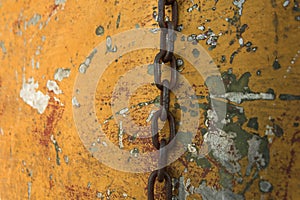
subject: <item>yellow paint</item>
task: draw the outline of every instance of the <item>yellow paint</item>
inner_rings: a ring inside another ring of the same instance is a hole
[[[28,182],[32,183],[31,188],[31,199],[96,199],[97,191],[106,196],[108,188],[111,192],[110,199],[123,199],[123,192],[128,195],[127,199],[146,199],[146,187],[149,173],[143,174],[136,174],[121,172],[110,168],[98,162],[84,147],[79,137],[74,123],[71,103],[73,87],[79,66],[98,43],[105,41],[106,36],[132,29],[137,25],[150,28],[155,21],[152,17],[153,8],[158,3],[154,0],[136,1],[73,1],[69,0],[64,4],[55,6],[54,0],[44,1],[0,1],[0,40],[4,43],[7,53],[0,51],[0,125],[1,129],[0,138],[0,199],[28,199]],[[252,74],[249,85],[253,91],[265,92],[269,88],[273,88],[277,94],[285,93],[299,95],[299,60],[296,60],[290,73],[286,71],[291,59],[299,49],[299,22],[294,20],[296,13],[292,13],[292,4],[285,10],[279,1],[274,9],[269,1],[246,1],[241,21],[248,24],[249,28],[244,34],[244,39],[250,40],[260,49],[255,53],[240,52],[232,64],[221,64],[221,72],[233,67],[234,73],[239,76],[248,71]],[[298,180],[299,162],[299,146],[297,141],[291,146],[291,140],[300,127],[293,127],[293,123],[299,120],[299,101],[282,101],[278,99],[273,101],[260,101],[242,103],[247,117],[259,117],[259,134],[263,136],[266,125],[270,125],[269,116],[277,120],[285,132],[284,137],[274,139],[270,147],[271,162],[269,167],[260,173],[261,177],[270,181],[274,188],[272,193],[260,194],[257,179],[246,194],[246,199],[285,199],[296,199],[300,197]],[[212,20],[204,25],[216,31],[227,30],[227,23],[224,18],[233,16],[231,1],[219,1],[216,12],[212,12],[213,1],[199,1],[202,11],[194,11],[189,14],[186,10],[192,5],[190,1],[179,0],[179,23],[184,25],[183,34],[201,33],[197,29],[207,18]],[[104,84],[99,83],[97,90],[99,97],[108,102],[112,91],[106,88],[114,85],[120,76],[133,67],[153,60],[157,51],[148,50],[143,52],[133,52],[111,65],[103,79]],[[19,97],[23,81],[32,77],[40,84],[38,90],[51,97],[47,109],[43,114],[39,114]],[[235,33],[235,28],[231,27],[233,32],[219,39],[217,48],[209,52],[212,58],[218,61],[224,53],[228,61],[232,52],[238,48],[238,43],[228,46]],[[57,68],[71,68],[71,76],[57,83],[64,94],[56,95],[46,89],[47,79],[52,81]],[[188,163],[188,172],[184,177],[190,177],[193,185],[198,185],[205,171],[193,163]],[[137,91],[129,102],[133,104],[146,100],[151,100],[159,94],[155,87],[149,86],[139,90],[146,89],[152,91],[141,95]],[[197,93],[206,92],[201,77],[187,73],[195,71],[187,63],[183,74],[193,83],[197,84],[196,89]],[[108,105],[96,98],[96,108],[102,107],[103,112],[96,113],[100,121],[111,115]],[[214,165],[206,177],[209,186],[218,186],[218,168]],[[179,177],[185,168],[180,159],[171,165],[172,176]],[[279,42],[274,44],[275,33],[272,20],[275,12],[277,12],[279,22],[278,31]],[[61,164],[57,166],[55,148],[50,138],[52,134],[62,150],[59,154]],[[108,136],[116,143],[117,126],[112,124],[106,128]],[[282,66],[277,72],[272,69],[275,50]],[[143,122],[150,110],[146,108],[136,115],[138,122]],[[41,19],[36,25],[24,26],[36,14],[41,14]],[[95,30],[101,24],[105,29],[104,35],[96,37]],[[120,28],[116,29],[116,19],[121,12]],[[40,65],[39,70],[31,66],[32,59]],[[292,165],[289,177],[285,171],[290,163]],[[258,69],[262,69],[262,76],[254,75]],[[197,194],[188,199],[202,199]],[[60,99],[62,106],[54,100],[54,96]],[[64,160],[65,155],[70,159],[68,165]],[[128,149],[132,148],[129,143],[124,143]],[[204,41],[199,43],[207,48]],[[201,143],[201,136],[196,143]],[[144,144],[138,144],[142,149]],[[291,158],[291,151],[295,152]],[[242,189],[237,186],[236,191]]]

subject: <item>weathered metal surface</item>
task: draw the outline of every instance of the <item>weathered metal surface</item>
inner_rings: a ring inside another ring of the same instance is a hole
[[[205,80],[185,58],[176,61],[181,63],[180,72],[190,83],[196,94],[193,98],[198,100],[199,111],[190,110],[176,102],[170,102],[170,107],[178,119],[181,113],[190,119],[199,117],[200,125],[194,139],[190,141],[185,136],[181,139],[185,145],[187,152],[171,165],[173,182],[178,188],[173,191],[181,199],[289,199],[296,199],[300,197],[298,180],[299,162],[299,69],[299,1],[250,1],[246,0],[220,1],[188,1],[178,0],[179,18],[177,30],[181,30],[187,37],[178,39],[201,45],[207,50],[220,71],[227,92],[221,95],[216,91],[208,91],[207,85],[213,85],[217,77],[210,77]],[[0,183],[0,199],[146,199],[147,191],[147,181],[150,173],[131,173],[115,170],[99,162],[93,155],[94,148],[86,149],[80,139],[73,117],[73,109],[79,108],[82,104],[73,93],[76,76],[87,74],[91,64],[97,57],[97,52],[93,49],[101,42],[105,42],[107,54],[118,52],[118,44],[112,39],[115,34],[131,29],[154,28],[152,32],[157,32],[157,1],[80,1],[55,0],[47,2],[31,1],[0,1]],[[123,55],[110,64],[98,83],[95,100],[96,115],[107,137],[118,147],[130,152],[133,160],[143,152],[155,150],[150,139],[139,140],[135,132],[130,134],[121,128],[127,126],[114,121],[110,107],[114,87],[121,76],[136,66],[148,64],[148,74],[153,76],[153,60],[158,49],[145,49]],[[118,111],[118,115],[130,116],[135,123],[141,125],[149,125],[152,110],[159,102],[159,93],[154,85],[149,84],[141,87],[131,95],[128,107]],[[221,119],[208,105],[213,102],[226,102],[227,116]],[[193,58],[201,57],[201,53],[196,48],[190,53]],[[158,191],[162,188],[164,184],[156,186]],[[211,125],[215,130],[208,129],[207,125]],[[103,146],[107,144],[99,140]],[[122,89],[126,91],[126,84]],[[224,127],[219,129],[221,123]]]

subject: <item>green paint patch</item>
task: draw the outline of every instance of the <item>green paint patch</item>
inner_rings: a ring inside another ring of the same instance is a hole
[[[233,175],[228,173],[223,169],[219,169],[220,183],[222,187],[228,189],[232,189],[232,187]]]
[[[268,138],[269,137],[265,136],[261,138],[261,142],[259,148],[259,153],[261,153],[262,154],[265,161],[265,165],[261,167],[264,169],[267,167],[270,161],[270,157],[269,146]]]
[[[247,127],[257,130],[258,130],[259,126],[258,121],[257,122],[258,118],[256,117],[252,118],[250,118],[247,124]]]
[[[231,69],[226,72],[224,72],[222,73],[222,77],[226,90],[226,92],[251,92],[250,88],[248,87],[249,79],[251,76],[250,72],[247,72],[242,75],[239,79],[232,73],[232,69]]]
[[[212,166],[208,159],[204,157],[202,158],[198,158],[195,160],[197,165],[204,169],[210,169]]]
[[[224,127],[224,131],[227,132],[235,132],[236,134],[236,138],[234,138],[234,142],[242,158],[248,155],[248,145],[247,140],[251,139],[252,135],[244,130],[237,124],[228,124],[228,125]]]

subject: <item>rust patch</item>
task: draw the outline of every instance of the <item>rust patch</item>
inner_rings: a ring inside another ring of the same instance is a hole
[[[50,93],[50,98],[49,103],[44,115],[41,116],[41,121],[45,121],[46,123],[44,127],[44,130],[40,131],[38,131],[40,136],[39,143],[43,146],[48,147],[50,141],[50,137],[54,130],[58,122],[62,117],[64,110],[64,106],[61,106],[59,102],[55,101],[53,97],[53,93]]]
[[[67,197],[67,199],[84,199],[95,199],[97,194],[97,191],[89,188],[76,185],[68,185],[70,186],[65,186],[65,195],[63,195]]]

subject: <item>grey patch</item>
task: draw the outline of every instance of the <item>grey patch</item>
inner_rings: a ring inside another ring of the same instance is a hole
[[[233,174],[239,172],[240,172],[241,167],[238,161],[242,158],[234,142],[235,137],[236,138],[237,134],[233,132],[226,132],[220,129],[216,128],[216,130],[210,130],[203,136],[204,138],[204,142],[209,145],[209,147],[211,150],[213,156],[226,168],[228,172]],[[217,120],[219,120],[212,117],[209,119],[210,121]]]
[[[110,52],[116,52],[117,51],[117,47],[115,44],[113,47],[112,43],[112,39],[111,36],[107,36],[106,39],[106,44],[107,50],[105,51]]]
[[[33,182],[28,182],[28,199],[32,198],[31,197],[32,183]]]
[[[86,71],[88,68],[93,58],[97,52],[97,51],[98,50],[94,49],[91,54],[87,57],[83,63],[81,63],[78,69],[79,72],[83,74],[87,72]]]
[[[122,122],[121,120],[119,124],[118,136],[119,144],[119,148],[122,149],[124,148],[123,141],[123,136],[124,132]]]
[[[265,180],[260,180],[259,184],[259,188],[261,192],[267,193],[272,191],[273,189],[273,187],[271,183]]]
[[[259,47],[252,47],[251,51],[252,49],[252,52],[256,52],[258,48]]]
[[[34,26],[40,21],[41,17],[41,15],[39,14],[34,14],[34,16],[27,22],[27,26],[33,25]]]
[[[138,157],[139,153],[139,149],[137,148],[132,148],[134,149],[130,150],[130,154],[134,157]]]
[[[295,19],[296,21],[300,21],[300,15],[296,16],[295,15]]]
[[[241,17],[243,9],[243,4],[244,4],[246,0],[233,0],[233,4],[239,9],[238,15],[239,14]]]
[[[276,0],[271,0],[271,3],[273,8],[277,7],[277,5]]]
[[[220,180],[220,184],[221,184],[223,188],[229,189],[231,190],[233,186],[233,175],[228,173],[223,169],[219,169]]]
[[[198,29],[202,31],[206,30],[205,29],[205,26],[199,26]]]
[[[70,74],[70,70],[71,71],[69,68],[63,69],[65,68],[59,68],[55,71],[54,78],[55,80],[62,81],[64,78],[68,78]]]
[[[86,71],[88,67],[83,63],[82,63],[79,67],[78,71],[83,74],[87,72]]]
[[[238,104],[241,104],[243,101],[248,100],[261,100],[259,99],[268,100],[273,100],[275,99],[275,95],[274,94],[266,93],[252,93],[234,92],[227,92],[227,93],[219,95],[210,95],[210,97],[216,99],[214,98],[219,98],[226,99],[232,102],[234,102]]]
[[[217,190],[213,188],[206,186],[206,181],[202,181],[199,186],[200,187],[195,187],[191,185],[191,182],[189,178],[186,182],[185,184],[183,178],[180,178],[179,183],[180,188],[179,189],[179,199],[182,200],[186,200],[187,196],[194,194],[199,194],[201,195],[203,200],[217,200],[221,199],[228,200],[243,200],[244,198],[242,195],[233,193],[231,190],[227,189]],[[184,187],[182,186],[180,185],[184,185]]]
[[[54,145],[56,153],[56,164],[59,165],[61,164],[59,154],[60,152],[61,154],[62,150],[59,146],[53,135],[52,134],[50,138],[51,140]]]
[[[149,64],[148,67],[147,73],[150,75],[154,75],[154,64]]]
[[[177,67],[179,68],[183,66],[184,65],[184,61],[180,58],[179,57],[176,61]]]
[[[48,80],[46,85],[48,90],[51,91],[55,92],[53,93],[56,94],[62,94],[62,92],[56,82],[51,80]]]
[[[80,104],[75,96],[74,98],[73,96],[72,101],[72,105],[75,107],[80,107]]]
[[[95,34],[98,36],[102,36],[104,33],[104,27],[100,25],[100,26],[97,27],[95,31]]]
[[[198,58],[200,55],[200,51],[199,50],[195,48],[195,49],[192,50],[192,53],[195,58]]]
[[[40,50],[38,50],[40,49],[36,50],[35,55],[38,55],[36,56],[40,55]]]
[[[0,47],[2,50],[3,54],[6,54],[7,52],[7,50],[3,41],[0,41]]]
[[[178,32],[182,32],[183,28],[183,25],[181,24],[177,26],[176,29]]]
[[[67,0],[55,0],[55,5],[61,5],[65,4]]]
[[[104,197],[102,193],[101,192],[97,192],[97,193],[96,197],[100,199],[103,199]]]
[[[69,157],[66,155],[64,155],[64,160],[67,165],[69,162]]]
[[[87,186],[88,190],[91,186],[91,182],[88,182]]]
[[[36,65],[36,69],[39,69],[40,68],[40,64],[37,60]]]
[[[204,40],[208,37],[204,34],[201,34],[197,35],[196,39],[199,41],[200,40]]]
[[[256,135],[253,135],[253,137],[247,141],[249,147],[248,148],[248,165],[246,171],[246,175],[249,176],[254,165],[255,163],[257,168],[259,170],[266,168],[268,166],[270,158],[269,153],[268,145],[268,141],[267,137],[262,137],[262,138]]]

